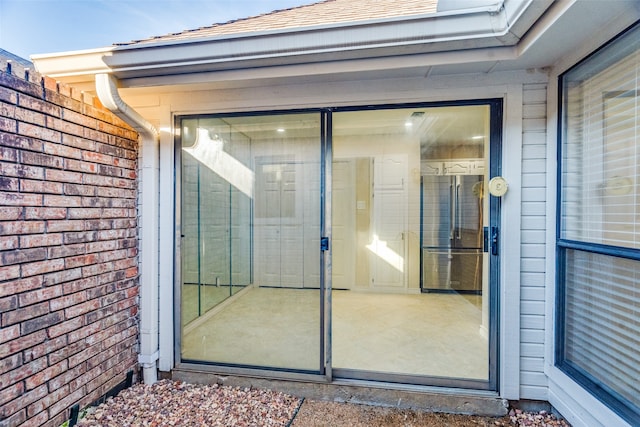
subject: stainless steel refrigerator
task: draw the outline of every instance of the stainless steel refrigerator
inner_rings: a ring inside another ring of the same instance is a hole
[[[421,269],[422,273],[421,286],[423,292],[446,292],[481,293],[482,287],[483,201],[483,175],[423,175],[421,181]]]

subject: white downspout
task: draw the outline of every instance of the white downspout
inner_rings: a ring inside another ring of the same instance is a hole
[[[122,100],[118,93],[117,79],[109,74],[97,74],[95,79],[98,98],[104,106],[135,129],[141,137],[141,162],[139,183],[141,182],[139,227],[140,233],[140,345],[139,362],[143,369],[143,379],[146,384],[152,384],[157,381],[157,369],[156,365],[159,355],[158,320],[158,287],[159,249],[158,240],[159,208],[159,134],[155,127]]]

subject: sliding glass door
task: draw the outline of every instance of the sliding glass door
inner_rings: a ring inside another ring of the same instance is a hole
[[[181,307],[182,315],[181,360],[186,361],[209,362],[226,365],[283,369],[318,372],[320,368],[320,165],[320,113],[274,115],[185,118],[181,120],[181,196],[182,260]]]
[[[348,109],[334,111],[332,133],[333,164],[332,175],[332,365],[334,377],[376,380],[420,384],[456,385],[477,388],[495,388],[496,357],[494,303],[496,286],[492,284],[492,253],[485,241],[488,230],[497,226],[496,200],[486,192],[491,170],[490,163],[496,163],[497,151],[492,159],[491,147],[499,142],[499,123],[491,118],[499,106],[494,101],[461,105],[439,106],[414,106],[410,108]]]
[[[342,109],[282,114],[224,115],[180,118],[181,282],[180,361],[188,363],[204,363],[226,368],[272,370],[340,378],[495,389],[497,366],[496,314],[498,243],[489,237],[498,234],[499,202],[485,191],[499,161],[500,101],[482,101],[445,105],[421,105],[372,109]]]

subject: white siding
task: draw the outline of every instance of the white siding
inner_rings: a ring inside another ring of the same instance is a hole
[[[543,371],[544,364],[545,318],[545,283],[546,171],[546,158],[547,154],[546,135],[546,84],[529,84],[523,86],[523,158],[522,171],[521,266],[521,305],[520,380],[521,384],[520,391],[522,399],[547,400],[547,379]]]

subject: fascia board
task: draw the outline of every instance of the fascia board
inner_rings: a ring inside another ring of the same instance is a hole
[[[280,64],[266,67],[248,67],[184,74],[170,74],[166,72],[155,75],[137,76],[135,72],[129,77],[120,79],[121,88],[126,88],[203,83],[212,82],[253,80],[327,75],[368,72],[372,70],[381,71],[416,68],[424,69],[428,67],[446,64],[464,64],[480,62],[509,61],[517,58],[517,51],[515,47],[498,47],[465,51],[448,51],[398,57],[362,58],[345,61],[330,61],[284,65]]]
[[[43,54],[31,55],[31,59],[34,64],[37,71],[42,74],[54,78],[62,76],[83,76],[107,73],[112,72],[103,58],[113,55],[114,47],[107,48],[66,52],[51,54]]]

